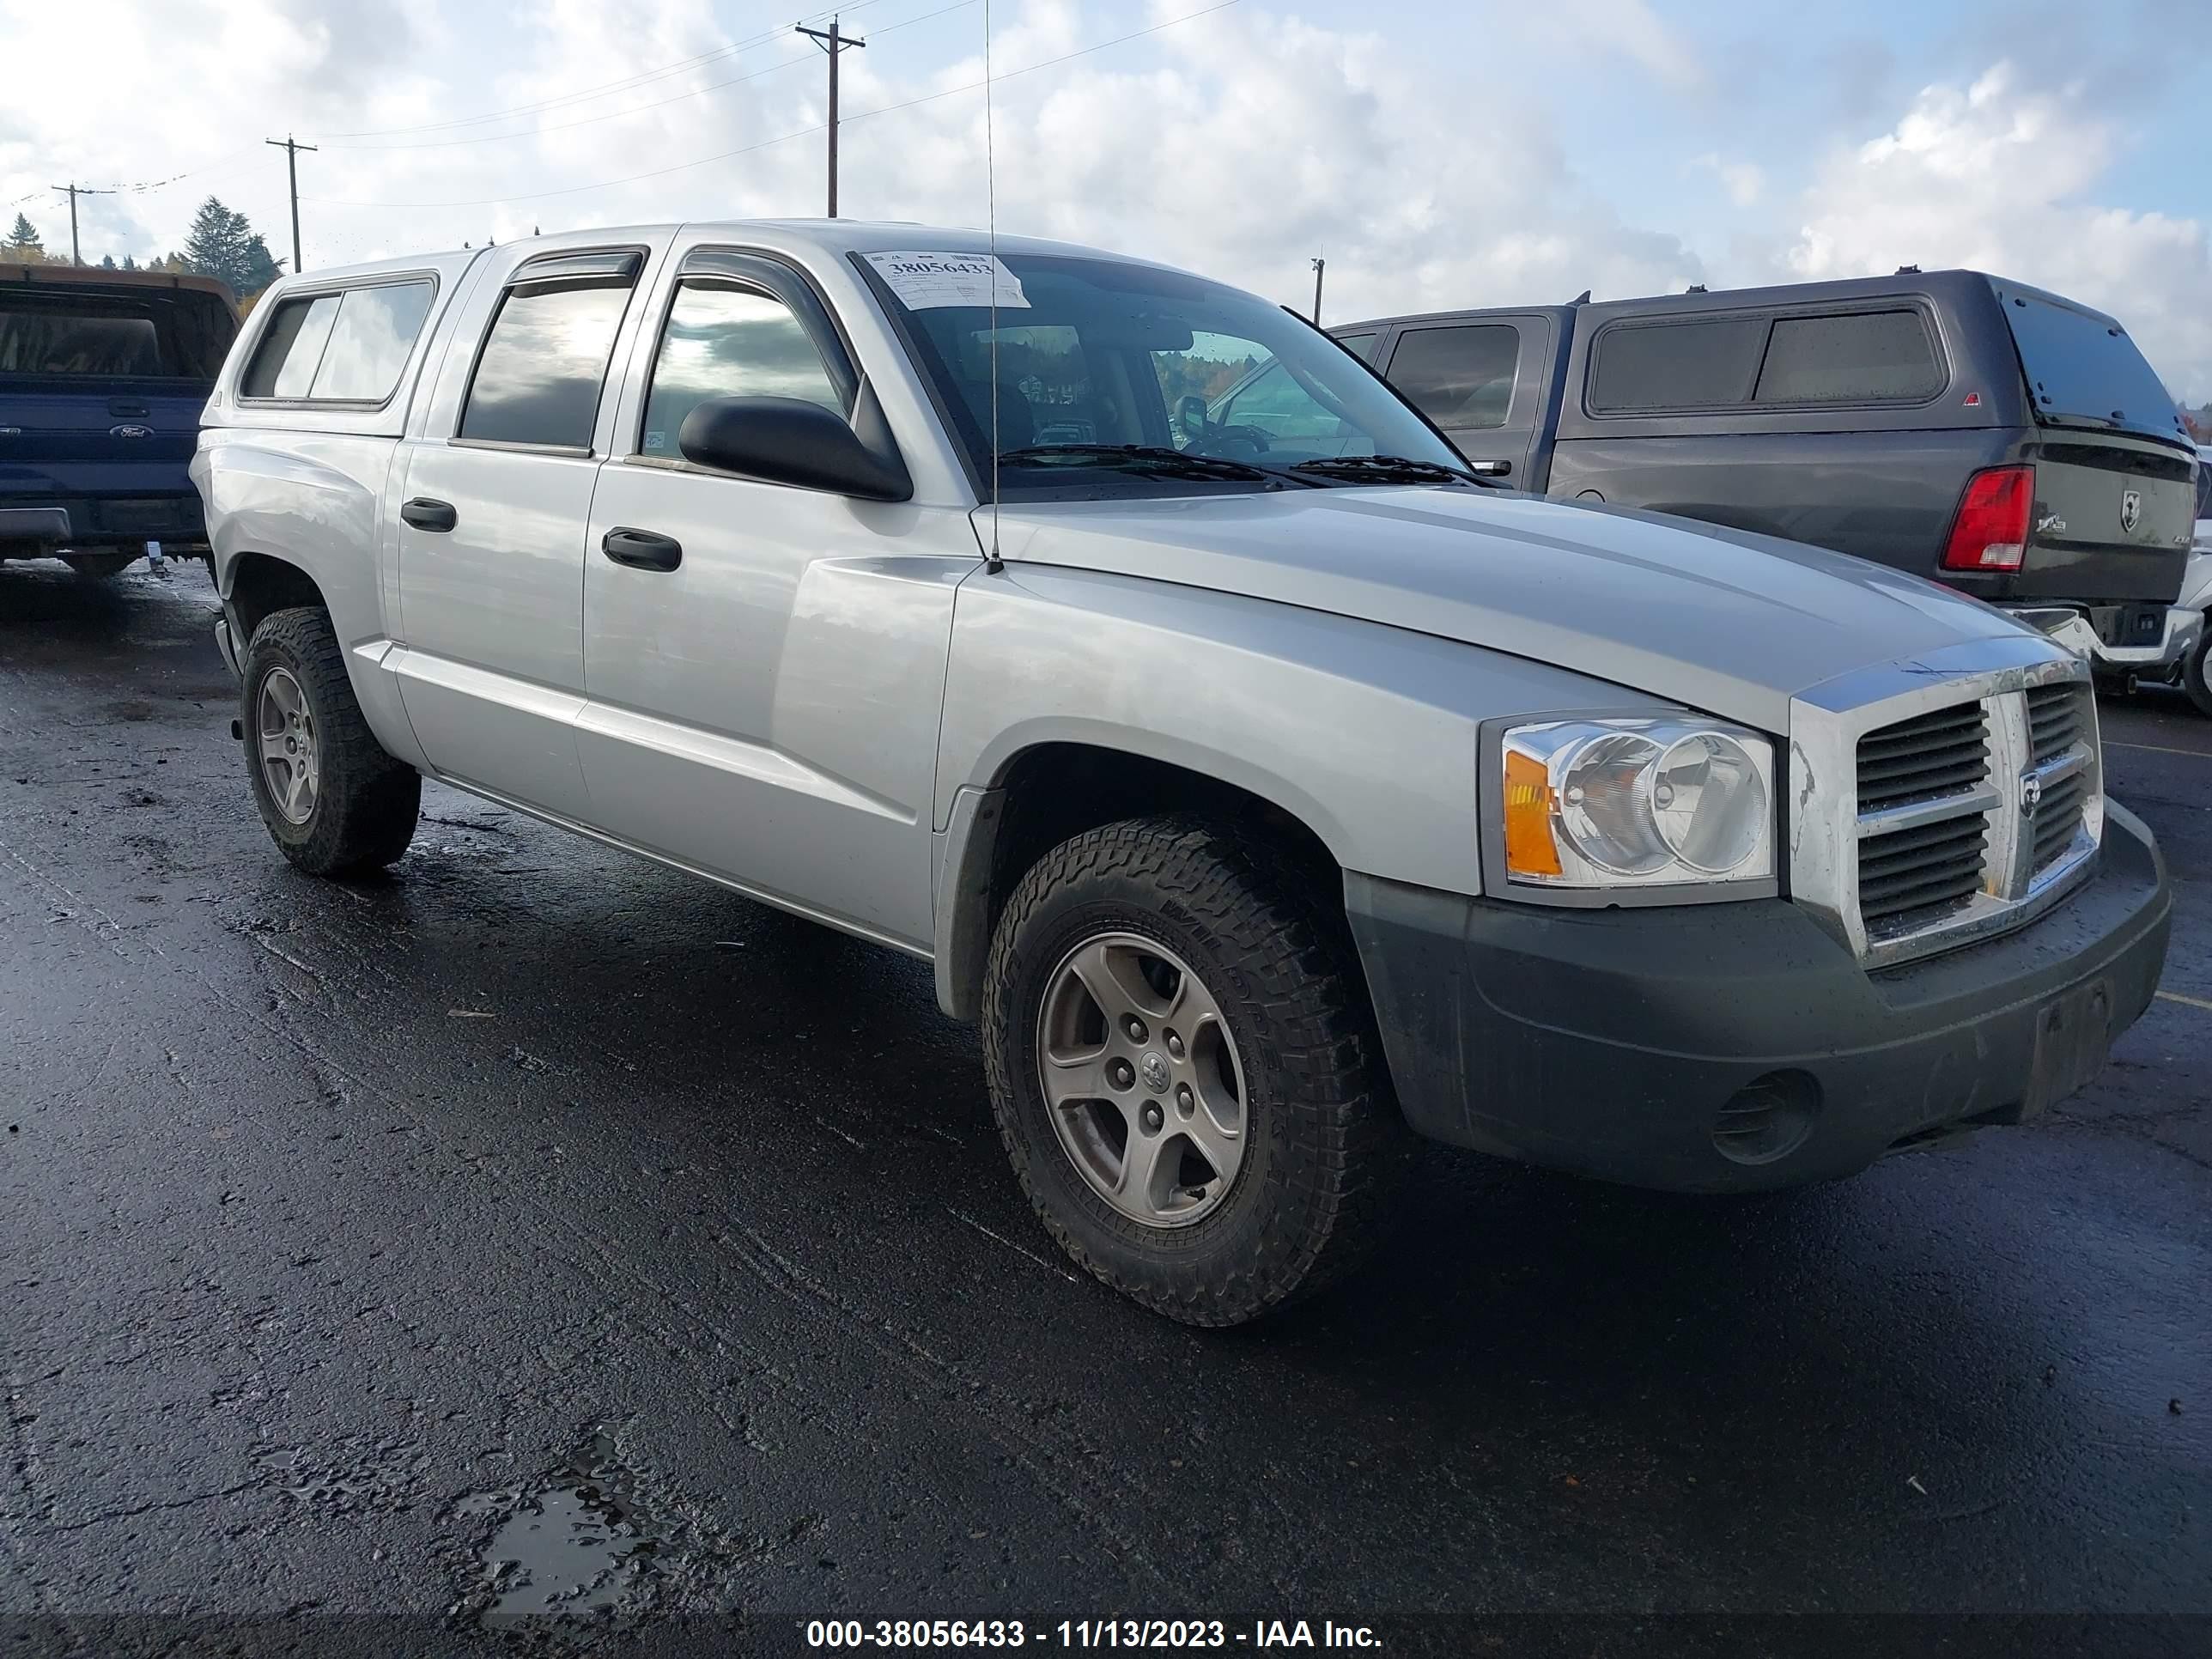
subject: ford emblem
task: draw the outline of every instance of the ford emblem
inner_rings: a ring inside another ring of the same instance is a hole
[[[126,440],[143,440],[154,436],[154,429],[146,425],[136,423],[123,423],[111,428],[110,435],[114,438]]]

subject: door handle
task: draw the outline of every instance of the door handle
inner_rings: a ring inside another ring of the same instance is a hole
[[[677,570],[682,562],[682,545],[674,538],[649,531],[624,527],[610,528],[602,539],[603,554],[613,562],[630,568],[664,572]]]
[[[458,518],[456,509],[450,503],[429,498],[415,498],[405,502],[401,510],[402,520],[410,526],[426,532],[448,532],[457,528]]]
[[[1468,462],[1464,470],[1477,476],[1500,477],[1510,475],[1511,463],[1506,460],[1476,460]]]

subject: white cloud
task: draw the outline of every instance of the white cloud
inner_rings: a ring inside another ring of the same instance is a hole
[[[1635,61],[1673,90],[1686,92],[1702,89],[1708,78],[1703,64],[1680,35],[1663,23],[1646,0],[1553,0],[1545,12],[1545,27],[1577,43],[1619,52]]]
[[[1757,205],[1765,191],[1765,171],[1757,164],[1741,161],[1729,161],[1715,153],[1709,152],[1697,158],[1696,165],[1717,174],[1731,202],[1740,208]]]
[[[1979,268],[2053,289],[2110,312],[2123,322],[2176,393],[2201,395],[2212,383],[2212,257],[2203,222],[2097,204],[2092,198],[2124,152],[2124,134],[2074,91],[2030,86],[2013,66],[2001,62],[1969,84],[1927,87],[1891,131],[1831,159],[1804,199],[1805,221],[1784,257],[1790,275],[1808,279],[1888,272],[1901,264]]]

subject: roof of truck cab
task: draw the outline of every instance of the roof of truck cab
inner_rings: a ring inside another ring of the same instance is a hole
[[[832,252],[886,252],[908,251],[975,254],[992,252],[1095,258],[1135,264],[1157,265],[1158,262],[1087,245],[966,228],[952,228],[905,222],[810,219],[688,222],[678,228],[688,233],[726,231],[739,236],[748,232],[769,231],[792,239],[809,240]]]
[[[486,254],[538,241],[548,243],[548,254],[572,251],[580,245],[605,246],[670,234],[727,235],[733,240],[763,240],[789,246],[806,243],[833,255],[910,251],[973,255],[988,253],[994,246],[1001,254],[1097,258],[1163,269],[1178,269],[1108,250],[1062,241],[1002,234],[994,239],[988,231],[902,222],[817,219],[707,220],[646,225],[614,226],[528,238],[483,248],[447,250],[319,269],[283,278],[270,290],[272,295],[358,283],[367,277],[430,271],[452,277]]]
[[[191,274],[112,269],[106,267],[51,264],[0,264],[0,283],[23,284],[59,283],[110,288],[164,289],[212,294],[236,310],[236,295],[228,284],[214,277]]]
[[[2106,314],[2064,295],[1968,268],[1902,272],[1882,276],[1627,297],[1602,301],[1474,307],[1379,317],[1329,325],[1329,332],[1338,335],[1363,329],[1454,322],[1478,317],[1513,314],[1589,313],[1611,317],[1639,311],[1682,312],[1849,302],[1892,295],[1922,295],[1940,300],[1966,294],[1978,285],[1984,295],[1995,289],[2040,299],[2113,323]]]

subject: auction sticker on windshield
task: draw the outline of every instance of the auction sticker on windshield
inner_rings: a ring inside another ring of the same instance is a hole
[[[1020,279],[995,257],[917,252],[870,252],[865,256],[886,282],[902,305],[910,310],[960,307],[996,306],[1003,309],[1030,308]]]

